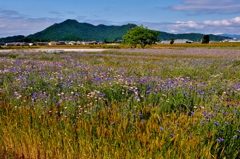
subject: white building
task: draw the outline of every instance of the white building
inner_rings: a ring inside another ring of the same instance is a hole
[[[174,43],[179,43],[177,44],[184,43],[193,43],[193,41],[186,39],[176,39],[175,38]]]

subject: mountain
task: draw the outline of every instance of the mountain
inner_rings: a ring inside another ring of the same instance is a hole
[[[226,36],[232,38],[240,39],[240,35],[232,34],[220,34],[220,36]]]
[[[57,41],[66,40],[87,40],[85,41],[94,40],[110,40],[121,39],[124,34],[126,34],[127,31],[136,26],[135,24],[130,24],[119,26],[107,26],[102,24],[97,26],[91,25],[93,24],[84,23],[80,23],[75,20],[67,20],[63,22],[58,24],[55,24],[51,26],[40,32],[27,36],[27,38],[40,40],[45,41],[53,40]]]
[[[159,39],[166,40],[170,40],[171,38],[178,39],[188,39],[193,41],[200,42],[204,35],[205,34],[195,33],[191,33],[177,34],[173,34],[164,32],[160,32]],[[225,39],[229,39],[229,37],[227,36],[221,36],[210,34],[210,41],[221,41]]]
[[[15,35],[17,36],[13,36],[2,38],[0,38],[0,42],[16,42],[21,41],[26,37],[22,35]]]
[[[26,42],[43,41],[72,41],[70,40],[79,41],[77,40],[84,41],[92,41],[90,40],[98,41],[102,41],[106,40],[108,41],[117,40],[121,40],[123,35],[125,35],[127,31],[134,27],[138,26],[134,24],[130,24],[119,26],[109,26],[101,24],[96,26],[88,23],[79,23],[78,21],[69,19],[61,23],[55,24],[47,28],[42,31],[36,33],[25,37],[21,35],[3,38],[0,38],[0,42],[15,42],[22,41]],[[170,40],[171,38],[178,39],[188,39],[194,41],[199,41],[203,38],[204,34],[195,33],[177,34],[173,34],[165,32],[160,32],[159,36],[158,38],[162,40]],[[210,40],[213,41],[220,41],[225,39],[229,39],[229,37],[214,35],[210,35]]]

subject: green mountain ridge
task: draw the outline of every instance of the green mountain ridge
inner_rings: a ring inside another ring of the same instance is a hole
[[[3,38],[0,38],[0,42],[14,42],[23,41],[27,42],[40,41],[72,41],[70,40],[79,41],[77,40],[84,41],[102,41],[106,40],[108,41],[117,40],[121,40],[123,35],[125,35],[127,31],[134,27],[138,26],[134,24],[128,24],[120,26],[109,26],[102,24],[96,26],[88,23],[79,23],[78,21],[69,19],[63,22],[54,24],[51,26],[37,33],[26,36],[21,35]],[[194,41],[199,41],[203,38],[204,34],[196,33],[177,34],[173,34],[165,32],[160,32],[159,36],[158,38],[162,40],[170,40],[171,38],[178,39],[188,39]],[[210,35],[210,40],[215,41],[220,41],[230,37],[219,36],[217,35]]]
[[[51,26],[40,32],[27,36],[27,38],[34,39],[36,39],[48,41],[53,40],[57,41],[66,40],[83,40],[87,41],[92,40],[102,41],[106,39],[107,40],[121,39],[124,34],[126,34],[127,31],[136,26],[135,24],[130,24],[119,26],[107,26],[102,24],[97,26],[91,25],[93,24],[84,23],[80,23],[75,20],[67,20],[63,22],[58,24],[55,24]]]

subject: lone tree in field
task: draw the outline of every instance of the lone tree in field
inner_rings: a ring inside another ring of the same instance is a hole
[[[159,33],[158,31],[150,30],[142,26],[138,26],[133,28],[125,34],[122,38],[124,43],[127,44],[132,44],[135,48],[137,44],[140,44],[143,49],[147,44],[150,45],[158,41],[158,37]]]
[[[202,44],[208,44],[210,40],[210,36],[208,35],[204,35],[202,40]]]
[[[171,38],[170,43],[170,44],[174,44],[174,38]]]

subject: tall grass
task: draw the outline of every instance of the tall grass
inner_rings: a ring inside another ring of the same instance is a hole
[[[14,52],[14,57],[0,53],[0,157],[5,158],[190,158],[239,158],[240,136],[239,120],[240,92],[240,83],[239,50],[227,49],[183,49],[137,50],[117,50],[99,53],[66,53],[56,54],[21,52]]]

